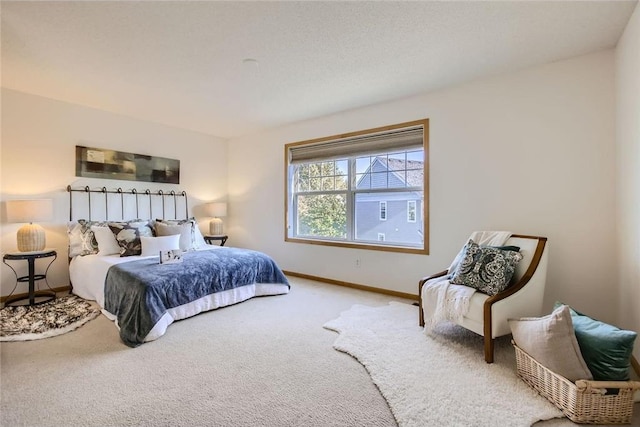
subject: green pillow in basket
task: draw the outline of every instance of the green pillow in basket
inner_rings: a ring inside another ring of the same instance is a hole
[[[595,380],[602,381],[628,381],[630,377],[630,361],[637,333],[629,330],[623,330],[608,324],[591,318],[570,308],[572,321],[576,337],[583,357]],[[555,307],[559,307],[563,303],[556,302]]]

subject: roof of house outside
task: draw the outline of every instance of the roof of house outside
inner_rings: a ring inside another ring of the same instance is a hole
[[[395,174],[399,179],[404,180],[404,174],[399,174],[394,172],[407,170],[407,178],[406,182],[407,186],[415,187],[422,186],[424,182],[424,170],[423,168],[424,162],[412,160],[407,160],[407,161],[398,159],[381,157],[375,157],[383,163],[386,163],[387,169],[395,173]]]
[[[369,174],[376,163],[376,162],[384,167],[398,179],[403,182],[409,187],[419,187],[423,186],[424,180],[424,170],[423,168],[424,162],[413,160],[403,160],[376,156],[373,162],[362,176]],[[360,187],[360,181],[356,184],[356,188]],[[404,173],[403,173],[406,169],[406,183]]]

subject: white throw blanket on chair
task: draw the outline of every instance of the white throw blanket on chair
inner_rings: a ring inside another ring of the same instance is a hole
[[[455,269],[461,261],[464,251],[464,245],[449,268],[446,276],[435,278],[424,283],[422,291],[422,304],[425,322],[424,332],[430,334],[436,324],[442,321],[449,320],[460,323],[468,311],[471,297],[477,291],[473,288],[461,285],[451,284],[449,280]],[[472,233],[469,238],[480,245],[499,246],[504,245],[513,233],[502,231],[477,231]]]

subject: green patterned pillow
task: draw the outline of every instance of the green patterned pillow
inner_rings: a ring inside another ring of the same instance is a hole
[[[462,259],[455,270],[450,279],[450,283],[468,286],[476,289],[488,295],[494,295],[504,290],[508,287],[515,270],[517,263],[524,257],[519,252],[511,250],[505,250],[494,247],[481,247],[470,238],[463,251]]]
[[[131,221],[127,222],[109,222],[108,224],[120,247],[120,256],[123,257],[136,255],[140,255],[142,251],[141,236],[152,237],[154,236],[151,224],[149,221]]]

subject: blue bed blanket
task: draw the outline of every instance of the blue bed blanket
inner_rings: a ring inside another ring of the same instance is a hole
[[[268,256],[260,252],[250,250],[233,248],[224,248],[183,253],[183,262],[174,264],[159,264],[159,257],[146,258],[114,265],[109,268],[105,281],[105,309],[117,317],[121,338],[127,346],[135,347],[143,343],[145,338],[155,325],[169,309],[193,302],[208,295],[244,286],[263,283],[289,285],[287,279],[274,261]]]

